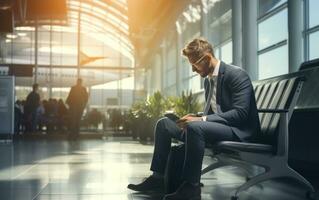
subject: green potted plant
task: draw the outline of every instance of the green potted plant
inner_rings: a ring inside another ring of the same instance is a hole
[[[198,101],[197,97],[193,95],[192,91],[186,92],[183,91],[181,96],[179,97],[171,98],[172,103],[174,108],[174,112],[179,116],[181,117],[187,115],[185,114],[193,113],[195,114],[201,111],[202,108],[200,103]]]

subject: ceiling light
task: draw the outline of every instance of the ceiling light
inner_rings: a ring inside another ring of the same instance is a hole
[[[35,29],[35,27],[24,26],[22,27],[16,27],[15,30],[26,31],[34,31]]]
[[[20,32],[16,34],[19,36],[24,37],[28,34],[24,32]]]
[[[18,37],[17,35],[13,34],[7,34],[6,37],[10,39],[14,39]]]

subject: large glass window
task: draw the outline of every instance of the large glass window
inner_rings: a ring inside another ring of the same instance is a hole
[[[68,93],[69,87],[75,83],[77,76],[78,59],[83,61],[80,70],[80,75],[84,82],[85,86],[94,86],[99,85],[99,89],[104,91],[109,90],[132,89],[134,80],[127,82],[123,78],[131,77],[133,72],[130,68],[134,68],[134,62],[133,45],[129,39],[128,26],[127,6],[124,0],[112,1],[112,5],[104,1],[92,0],[89,1],[67,0],[68,12],[66,20],[45,20],[39,19],[38,23],[39,25],[36,33],[34,21],[26,20],[24,24],[17,24],[13,33],[2,34],[0,38],[0,60],[1,64],[12,64],[21,67],[29,67],[35,64],[35,57],[36,51],[38,56],[37,82],[40,86],[41,92],[41,97],[46,99],[50,97],[56,98],[65,97]],[[17,93],[17,97],[24,99],[29,91],[19,86],[31,86],[36,77],[16,77]],[[89,98],[96,99],[101,99],[101,106],[106,107],[105,95],[96,96],[93,90]],[[144,85],[143,80],[136,80],[137,89],[144,90]],[[115,87],[111,89],[105,83],[115,80],[121,80],[114,82]],[[144,72],[141,70],[135,73],[144,78]],[[125,103],[128,98],[123,93],[123,101],[119,101]],[[80,25],[81,34],[78,34],[78,25]],[[78,35],[80,35],[80,44],[78,44]],[[78,46],[80,46],[80,53],[78,57]],[[36,40],[38,44],[37,49],[35,47]],[[131,88],[125,88],[127,84]],[[52,63],[52,68],[48,66]],[[53,90],[51,94],[50,88]]]
[[[305,48],[307,51],[306,57],[308,61],[309,60],[317,58],[319,58],[319,11],[318,13],[319,7],[319,1],[317,0],[305,0],[306,5],[306,9],[305,18],[306,18],[308,23],[306,23],[307,25],[305,28],[306,46]]]
[[[264,79],[279,75],[285,74],[288,73],[288,45],[284,45],[284,46],[274,49],[276,50],[269,51],[260,55],[258,60],[259,68],[259,79]]]
[[[162,66],[164,71],[163,70],[164,88],[164,92],[168,95],[175,95],[176,93],[176,66],[177,61],[176,60],[176,56],[177,52],[176,47],[176,39],[173,33],[169,35],[167,35],[163,44],[164,51],[162,55],[165,60],[165,61]]]
[[[319,25],[319,11],[318,13],[319,5],[319,1],[317,0],[309,0],[309,28],[311,28],[315,26]]]
[[[319,58],[319,31],[316,32],[309,35],[309,57],[310,61],[312,59]]]
[[[212,43],[215,48],[221,46],[226,42],[230,40],[231,40],[232,34],[232,16],[231,3],[229,0],[226,0],[222,1],[209,4],[211,6],[208,14],[209,18],[209,36],[208,40]]]
[[[260,50],[270,46],[284,40],[288,38],[287,19],[287,9],[284,10],[265,20],[258,24],[258,31],[259,36],[258,41],[258,49]]]
[[[201,88],[201,77],[198,75],[193,76],[190,80],[190,84],[191,88],[190,89],[194,92],[196,92],[200,90]]]
[[[215,56],[219,59],[227,63],[232,63],[232,40],[231,42],[232,36],[232,9],[230,0],[224,0],[222,1],[209,1],[208,6],[209,10],[208,11],[209,21],[208,19],[209,25],[209,41],[213,44]]]
[[[259,0],[259,7],[260,17],[258,20],[258,78],[263,79],[288,73],[289,72],[288,59],[288,16],[287,1],[277,1]]]
[[[259,0],[259,16],[262,16],[271,11],[275,9],[284,3],[288,1],[286,0]]]
[[[224,62],[230,64],[228,63],[232,63],[232,41],[228,42],[221,46],[221,60],[224,61]]]

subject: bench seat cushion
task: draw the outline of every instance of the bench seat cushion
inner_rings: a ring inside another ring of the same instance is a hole
[[[259,153],[272,154],[274,151],[273,146],[271,145],[262,144],[254,143],[239,142],[227,141],[222,141],[224,142],[219,142],[215,147],[218,151],[222,152],[226,151],[227,152],[231,151],[235,151]]]

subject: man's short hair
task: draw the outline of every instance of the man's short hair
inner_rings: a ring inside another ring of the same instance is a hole
[[[204,54],[208,53],[215,57],[214,55],[214,51],[212,46],[206,39],[202,38],[195,38],[185,46],[186,47],[182,50],[182,54],[187,57],[191,59],[198,59],[204,55]]]
[[[35,84],[34,83],[32,87],[34,91],[36,89],[37,89],[39,85],[36,83]]]

